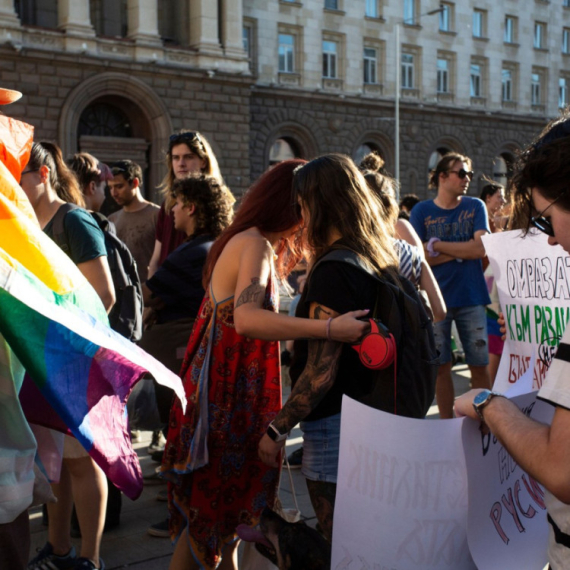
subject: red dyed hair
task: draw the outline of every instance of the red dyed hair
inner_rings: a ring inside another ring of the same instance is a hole
[[[293,174],[296,168],[307,162],[301,159],[294,159],[281,162],[267,170],[250,188],[244,196],[232,223],[219,237],[212,246],[205,264],[203,282],[205,290],[207,288],[215,265],[225,246],[233,236],[252,227],[257,227],[261,233],[271,233],[289,230],[301,224],[302,220],[300,208],[294,196],[292,188]],[[289,238],[283,238],[277,253],[276,269],[279,277],[283,279],[302,258],[301,232]]]

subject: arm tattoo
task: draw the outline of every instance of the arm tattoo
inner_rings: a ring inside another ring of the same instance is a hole
[[[319,305],[318,304],[314,310],[314,319],[320,320],[322,318],[321,316],[323,313],[330,316],[331,315],[331,311],[325,309]]]
[[[243,290],[235,304],[234,309],[236,309],[243,304],[250,303],[257,303],[261,295],[263,295],[265,291],[265,287],[260,284],[260,280],[257,276],[251,279],[251,284]]]
[[[337,372],[343,343],[323,340],[311,340],[309,344],[309,350],[307,363],[289,398],[273,423],[281,433],[289,432],[298,422],[303,420],[320,402],[333,385]]]

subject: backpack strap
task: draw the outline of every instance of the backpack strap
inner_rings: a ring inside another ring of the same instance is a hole
[[[80,208],[76,204],[70,203],[63,203],[58,209],[52,219],[52,224],[53,240],[68,256],[70,253],[70,248],[64,226],[64,220],[67,213],[74,209]]]

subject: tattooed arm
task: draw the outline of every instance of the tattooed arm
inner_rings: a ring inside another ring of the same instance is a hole
[[[332,386],[337,375],[342,343],[324,340],[311,340],[309,344],[307,363],[292,392],[287,401],[272,423],[282,434],[290,432],[296,424],[306,418],[313,409],[320,403]],[[271,466],[277,466],[276,458],[286,441],[277,443],[264,434],[259,445],[259,457],[267,464]],[[313,303],[310,310],[311,319],[324,320],[339,314],[321,305]]]
[[[268,340],[289,340],[301,338],[326,338],[326,320],[296,318],[262,309],[265,292],[270,275],[274,252],[268,241],[261,236],[257,238],[248,236],[244,241],[239,254],[239,266],[235,289],[234,322],[236,330],[239,334],[253,338]],[[369,324],[355,319],[366,315],[368,311],[354,311],[335,318],[330,327],[331,338],[343,342],[357,342],[369,329]]]

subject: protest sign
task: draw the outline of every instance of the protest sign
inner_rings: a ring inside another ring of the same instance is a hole
[[[490,261],[498,290],[501,307],[506,321],[507,337],[494,387],[497,391],[505,392],[528,369],[534,353],[536,357],[533,373],[533,388],[537,389],[541,387],[570,316],[570,258],[561,246],[548,246],[546,234],[532,230],[525,237],[519,230],[483,236],[483,243]]]
[[[468,519],[468,539],[470,551],[478,569],[513,568],[520,570],[534,570],[542,568],[547,562],[548,527],[543,489],[534,479],[524,472],[496,438],[488,432],[481,431],[479,422],[465,420],[462,432],[468,479],[469,500]],[[554,407],[536,399],[536,391],[512,399],[527,416],[545,423],[551,423]],[[533,371],[530,367],[524,375],[531,376]]]
[[[441,421],[416,420],[396,416],[370,408],[345,396],[343,400],[339,468],[335,510],[331,568],[338,570],[494,570],[498,568],[516,568],[521,570],[542,568],[546,560],[548,530],[543,491],[538,483],[525,474],[493,436],[481,434],[479,422],[467,418]],[[516,397],[515,402],[532,418],[549,424],[553,413],[552,407],[536,399],[536,393]]]
[[[430,421],[399,417],[376,410],[356,402],[345,396],[343,400],[339,470],[335,509],[332,569],[343,570],[367,568],[378,570],[470,570],[475,568],[468,550],[466,527],[467,521],[467,478],[461,438],[462,420]]]

